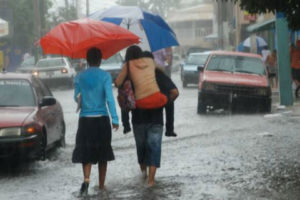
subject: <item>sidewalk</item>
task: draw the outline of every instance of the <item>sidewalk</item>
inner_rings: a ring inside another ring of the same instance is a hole
[[[294,102],[292,106],[286,106],[280,105],[280,98],[279,91],[277,90],[273,90],[272,93],[272,113],[278,113],[287,112],[291,112],[291,116],[299,116],[300,118],[300,98],[296,99],[294,96]]]

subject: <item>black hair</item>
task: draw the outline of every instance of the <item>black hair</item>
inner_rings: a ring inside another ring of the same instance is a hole
[[[87,54],[86,58],[89,65],[90,66],[98,67],[100,64],[102,59],[102,55],[101,50],[95,47],[90,48],[87,52]]]
[[[149,51],[143,51],[143,53],[142,57],[150,58],[154,59],[154,58],[153,54]]]
[[[125,61],[128,62],[130,60],[137,59],[142,57],[142,50],[139,46],[135,45],[132,45],[134,46],[129,46],[131,47],[127,48],[125,57]]]

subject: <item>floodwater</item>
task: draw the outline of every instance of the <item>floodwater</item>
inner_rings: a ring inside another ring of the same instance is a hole
[[[194,200],[205,199],[210,200],[239,199],[300,199],[300,164],[299,160],[300,130],[299,116],[292,111],[280,110],[268,115],[258,114],[232,114],[228,112],[215,112],[202,116],[196,114],[197,96],[197,87],[182,89],[178,74],[174,74],[174,79],[180,90],[180,97],[176,102],[175,131],[179,136],[175,138],[163,137],[161,168],[157,170],[156,185],[152,188],[148,188],[146,182],[142,179],[137,162],[135,144],[132,132],[124,135],[121,127],[117,132],[113,132],[113,139],[112,143],[116,159],[108,164],[106,191],[98,191],[97,167],[93,166],[89,191],[87,199],[134,200],[144,199],[151,200],[162,200],[166,199],[175,200]],[[34,199],[45,200],[66,200],[81,199],[78,195],[83,176],[81,166],[71,162],[72,151],[74,147],[78,116],[75,112],[77,106],[73,101],[73,90],[55,90],[54,94],[63,106],[67,129],[66,138],[67,146],[63,149],[58,149],[52,152],[46,161],[38,161],[20,165],[17,169],[13,169],[1,162],[0,181],[0,200],[30,200]]]

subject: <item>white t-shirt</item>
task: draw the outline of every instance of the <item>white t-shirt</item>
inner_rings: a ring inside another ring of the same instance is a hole
[[[265,62],[268,56],[269,54],[270,56],[271,52],[270,50],[262,50],[262,55],[264,63]]]

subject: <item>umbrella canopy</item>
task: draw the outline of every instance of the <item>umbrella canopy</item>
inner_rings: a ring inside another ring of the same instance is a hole
[[[43,50],[44,54],[56,54],[66,56],[73,58],[86,58],[86,53],[89,48],[94,47],[101,49],[103,58],[106,59],[113,55],[124,48],[130,45],[134,44],[139,43],[139,37],[127,30],[119,26],[109,23],[96,20],[88,19],[81,19],[79,20],[62,23],[53,28],[51,31],[41,38],[39,42]]]
[[[147,12],[136,6],[115,6],[103,11],[98,11],[94,13],[89,16],[90,18],[110,22],[126,28],[137,35],[141,38],[141,43],[138,45],[144,50],[151,50],[152,52],[163,48],[179,45],[175,34],[165,21],[158,15]]]
[[[268,45],[263,38],[262,38],[258,36],[256,36],[256,39],[255,37],[257,46],[259,48],[266,46],[268,46]],[[245,41],[244,39],[243,46],[247,47],[251,47],[251,39],[249,36]]]

